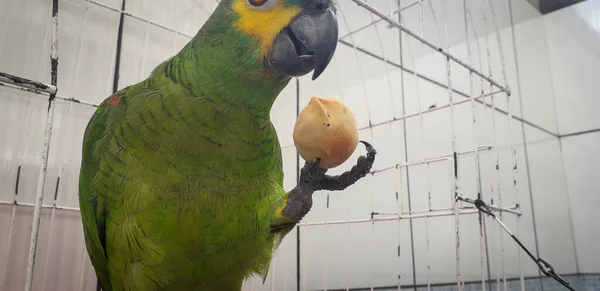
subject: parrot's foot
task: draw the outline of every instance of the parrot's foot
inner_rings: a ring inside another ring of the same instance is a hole
[[[311,184],[315,182],[323,179],[327,170],[319,167],[321,160],[319,157],[313,164],[306,162],[304,166],[301,170],[300,178],[299,180],[299,184]]]
[[[324,174],[328,171],[319,167],[320,158],[313,164],[307,162],[302,169],[298,185],[290,192],[284,208],[282,214],[297,221],[301,220],[308,212],[312,206],[312,194],[316,191],[320,190],[339,191],[347,188],[365,176],[369,173],[374,162],[377,151],[368,142],[360,141],[366,146],[367,154],[359,157],[356,165],[352,169],[337,176],[331,176]]]

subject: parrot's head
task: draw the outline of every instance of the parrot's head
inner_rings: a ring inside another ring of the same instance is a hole
[[[276,98],[293,77],[301,77],[313,71],[313,81],[320,76],[329,64],[337,47],[338,35],[338,27],[333,0],[221,0],[216,9],[196,35],[176,56],[166,61],[164,72],[199,95],[214,98],[227,99],[227,104],[244,106],[260,112],[261,117],[267,116]],[[159,75],[162,70],[155,70]],[[171,67],[166,64],[176,64]]]
[[[336,48],[338,39],[338,25],[332,0],[229,0],[232,10],[237,16],[233,25],[237,30],[253,39],[258,44],[255,56],[261,61],[265,70],[274,70],[281,75],[289,77],[300,77],[314,70],[312,79],[315,80],[325,69],[331,60]]]

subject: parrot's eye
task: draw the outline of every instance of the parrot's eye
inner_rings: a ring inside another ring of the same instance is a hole
[[[262,9],[268,9],[272,7],[275,4],[276,0],[247,0],[247,1],[252,7]]]

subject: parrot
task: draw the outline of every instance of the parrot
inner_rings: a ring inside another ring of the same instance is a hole
[[[332,0],[222,0],[193,38],[178,52],[155,67],[146,79],[117,91],[102,101],[89,120],[83,135],[78,197],[86,249],[96,274],[99,288],[105,291],[138,290],[240,291],[246,278],[257,276],[267,277],[273,254],[283,239],[312,208],[312,195],[317,191],[342,191],[370,173],[377,152],[369,143],[363,142],[367,150],[348,171],[336,176],[326,175],[327,169],[319,168],[319,159],[302,166],[296,187],[289,191],[283,190],[283,172],[281,148],[270,115],[274,101],[291,80],[313,72],[313,82],[321,75],[332,59],[338,40],[337,10]]]

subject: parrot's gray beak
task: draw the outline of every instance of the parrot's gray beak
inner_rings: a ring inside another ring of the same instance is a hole
[[[271,53],[266,60],[269,66],[285,76],[296,77],[302,76],[314,70],[312,80],[317,79],[323,72],[330,62],[337,47],[338,35],[338,24],[331,0],[306,0],[304,9],[299,15],[295,17],[289,25],[279,33],[275,40]]]

